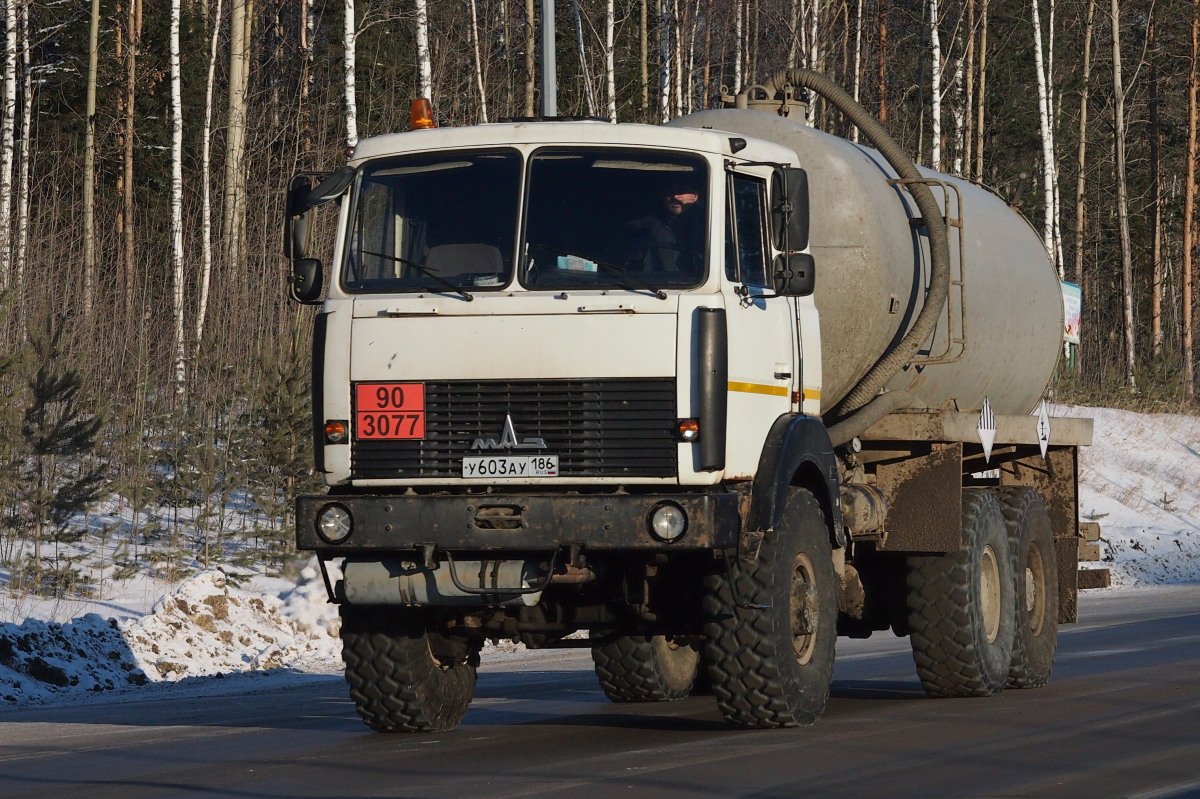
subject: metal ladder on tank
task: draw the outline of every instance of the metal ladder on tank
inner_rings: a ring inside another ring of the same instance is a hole
[[[915,184],[923,184],[933,189],[940,189],[943,197],[944,220],[949,240],[952,230],[957,241],[958,259],[958,277],[953,276],[955,258],[951,258],[950,290],[946,304],[946,324],[947,336],[944,350],[940,353],[914,357],[911,363],[915,366],[956,363],[963,358],[967,350],[966,298],[965,291],[965,249],[963,233],[963,215],[961,194],[957,186],[935,178],[895,179],[887,181],[892,185],[906,187]],[[924,223],[920,217],[911,220],[918,227]],[[955,309],[954,294],[956,290],[958,296],[957,315]],[[951,215],[951,196],[953,200],[955,215]],[[948,249],[953,246],[948,240]]]

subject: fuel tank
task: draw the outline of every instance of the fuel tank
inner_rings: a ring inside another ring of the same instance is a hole
[[[815,300],[821,319],[823,372],[822,414],[834,408],[879,359],[896,346],[921,310],[930,274],[929,248],[914,200],[878,151],[825,133],[786,118],[756,110],[724,109],[691,114],[666,124],[724,131],[774,142],[794,150],[809,179],[811,205],[810,246],[816,265]],[[1038,403],[1053,373],[1062,347],[1063,309],[1058,278],[1039,236],[1022,216],[989,190],[964,180],[922,169],[944,215],[949,205],[951,281],[948,307],[914,363],[902,370],[888,385],[888,390],[908,390],[929,407],[977,411],[986,397],[997,414],[1025,414]]]

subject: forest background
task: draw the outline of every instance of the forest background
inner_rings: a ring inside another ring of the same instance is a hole
[[[312,310],[287,302],[281,227],[285,186],[294,172],[334,170],[360,137],[406,129],[410,98],[430,96],[441,125],[460,125],[535,114],[540,106],[539,2],[532,0],[2,0],[3,82],[0,93],[0,556],[11,589],[56,595],[90,590],[66,544],[89,531],[78,518],[102,500],[121,509],[129,544],[113,549],[112,577],[148,569],[169,577],[231,558],[278,565],[289,556],[289,497],[312,482],[307,370]],[[822,70],[851,90],[922,164],[987,184],[1027,216],[1042,235],[1062,278],[1083,287],[1082,342],[1055,380],[1055,400],[1187,412],[1194,410],[1193,282],[1198,0],[561,0],[555,4],[559,113],[651,123],[722,104],[720,98],[793,65]],[[808,111],[811,123],[835,134],[855,136],[837,112],[818,103]],[[138,556],[138,539],[159,541],[152,563]]]

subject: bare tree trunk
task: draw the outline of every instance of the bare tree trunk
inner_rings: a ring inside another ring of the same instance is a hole
[[[809,6],[808,65],[811,70],[820,70],[820,54],[818,38],[820,29],[820,0],[809,0]],[[817,116],[817,102],[819,98],[813,96],[806,107],[806,121],[809,127],[815,126]]]
[[[34,90],[31,49],[31,15],[29,2],[24,2],[20,9],[20,45],[22,53],[22,98],[19,167],[19,183],[17,191],[16,243],[14,257],[15,273],[14,288],[18,296],[19,308],[24,308],[24,279],[28,255],[29,225],[31,197],[32,141],[33,106]]]
[[[736,0],[735,19],[735,41],[734,92],[741,92],[744,88],[743,62],[744,56],[744,38],[743,34],[744,24],[743,20],[746,9],[745,0]]]
[[[210,40],[209,61],[206,84],[205,113],[202,134],[201,182],[202,187],[202,256],[193,357],[198,359],[205,328],[213,261],[212,254],[211,146],[214,81],[222,14],[222,0],[217,0],[212,18],[212,32]],[[306,21],[302,10],[300,27],[302,51],[307,52],[306,38],[302,35],[306,32]],[[306,94],[307,71],[301,70],[301,108]]]
[[[83,307],[85,315],[90,316],[93,308],[97,266],[95,223],[95,187],[96,89],[98,69],[100,0],[92,0],[90,16],[89,39],[89,60],[87,84],[85,120],[85,141],[83,191],[84,264]]]
[[[615,77],[615,49],[614,45],[615,27],[615,15],[614,0],[606,0],[605,23],[605,63],[608,115],[612,123],[617,123],[617,97]]]
[[[15,127],[17,92],[16,74],[17,69],[18,17],[17,10],[18,0],[9,0],[4,4],[5,20],[5,40],[3,94],[3,105],[0,111],[0,289],[9,288],[11,281],[11,248],[13,180],[15,153]]]
[[[1034,30],[1034,59],[1038,92],[1038,102],[1039,120],[1042,144],[1042,175],[1044,200],[1043,225],[1043,242],[1050,257],[1057,267],[1060,279],[1065,279],[1062,262],[1058,260],[1054,234],[1055,188],[1055,169],[1056,163],[1053,147],[1052,120],[1053,110],[1048,90],[1048,76],[1045,70],[1043,54],[1043,40],[1040,19],[1039,0],[1031,0],[1032,22]]]
[[[343,74],[346,127],[346,144],[347,148],[356,146],[359,138],[357,127],[356,81],[356,23],[355,0],[344,0],[343,15],[343,47],[344,51]],[[427,97],[421,89],[420,93],[422,97]],[[238,0],[233,1],[236,10]],[[418,33],[418,52],[420,47]]]
[[[535,114],[535,62],[536,40],[534,0],[525,0],[525,70],[526,74],[524,116],[532,118]]]
[[[880,122],[886,122],[888,118],[887,90],[888,86],[887,75],[887,53],[888,35],[887,18],[890,6],[890,0],[879,0],[877,7],[878,21],[877,43],[878,53],[877,78],[877,87],[878,107],[877,116]]]
[[[976,26],[976,0],[967,0],[967,43],[964,59],[966,63],[966,69],[964,87],[964,103],[963,112],[966,119],[966,125],[962,143],[962,160],[965,165],[962,175],[970,177],[974,164],[973,157],[974,132],[973,127],[974,119],[973,110],[974,106],[975,56]]]
[[[978,55],[979,71],[979,80],[976,110],[977,116],[975,133],[976,139],[974,150],[975,164],[974,176],[976,180],[983,181],[984,133],[985,107],[987,68],[987,40],[989,0],[982,0],[981,11],[979,49]]]
[[[477,13],[477,5],[476,0],[469,0],[471,19],[471,37],[474,54],[474,67],[476,80],[480,98],[481,121],[486,124],[489,120],[484,76]]]
[[[802,12],[798,0],[790,0],[790,10],[788,18],[789,34],[789,47],[786,65],[789,70],[798,66],[798,56],[801,45],[801,39],[803,35],[803,23],[801,17]]]
[[[126,317],[133,313],[138,276],[135,241],[135,212],[134,195],[135,108],[137,85],[137,57],[142,29],[142,0],[129,0],[126,22],[126,81],[124,98],[123,161],[120,191],[122,199],[119,227],[122,238],[122,275],[121,288],[124,295]]]
[[[856,103],[860,100],[861,85],[862,51],[863,0],[856,0],[855,13],[855,36],[853,56],[853,70],[852,95]],[[859,131],[857,126],[851,125],[850,132],[852,141],[859,142]]]
[[[1151,194],[1149,211],[1152,235],[1151,327],[1153,356],[1156,360],[1162,356],[1164,344],[1164,336],[1162,318],[1163,295],[1162,198],[1161,163],[1160,155],[1161,131],[1159,108],[1160,102],[1157,63],[1160,55],[1156,38],[1156,24],[1151,20],[1147,27],[1147,47],[1149,59],[1149,77],[1150,165]]]
[[[1195,228],[1196,161],[1200,151],[1197,144],[1198,107],[1197,98],[1199,80],[1197,63],[1200,52],[1200,0],[1192,0],[1191,44],[1188,85],[1188,132],[1183,239],[1182,292],[1182,346],[1183,374],[1187,396],[1193,400],[1195,395],[1193,309]]]
[[[649,27],[648,6],[649,0],[641,0],[640,5],[640,55],[642,102],[642,108],[644,120],[649,118]]]
[[[581,76],[585,91],[585,98],[589,116],[595,116],[597,112],[596,99],[591,77],[590,70],[586,56],[586,48],[583,31],[582,16],[578,0],[571,0],[573,18],[580,64]]]
[[[224,184],[223,234],[225,238],[226,268],[237,271],[241,266],[241,242],[245,204],[245,178],[244,169],[247,114],[247,95],[249,64],[249,51],[253,21],[253,0],[232,0],[231,13],[230,59],[226,154]],[[352,7],[352,0],[347,0],[348,4]]]
[[[1136,356],[1134,320],[1134,293],[1131,246],[1128,213],[1128,191],[1126,173],[1126,134],[1124,112],[1125,92],[1123,84],[1121,58],[1119,0],[1111,0],[1111,12],[1114,114],[1114,140],[1118,197],[1118,218],[1122,262],[1123,316],[1126,382],[1129,388],[1136,392]]]
[[[433,96],[432,75],[432,67],[429,43],[429,22],[427,0],[415,0],[416,14],[416,37],[418,65],[420,80],[420,96],[432,100]]]
[[[941,171],[941,73],[942,69],[939,24],[938,0],[928,0],[931,50],[931,168],[936,171]]]
[[[666,122],[670,117],[671,80],[672,76],[671,63],[671,50],[673,27],[673,22],[670,12],[670,0],[660,0],[659,7],[659,17],[660,21],[659,32],[660,58],[659,121]]]
[[[1091,66],[1091,52],[1094,24],[1095,0],[1089,0],[1085,25],[1082,64],[1082,83],[1079,125],[1079,142],[1077,162],[1076,209],[1074,244],[1075,248],[1074,257],[1075,262],[1074,278],[1077,285],[1083,286],[1084,239],[1086,227],[1087,210],[1086,199],[1086,167],[1087,129]]]
[[[183,137],[180,56],[180,0],[171,0],[170,35],[171,129],[171,218],[170,225],[172,245],[174,330],[175,339],[174,354],[175,394],[183,402],[186,395],[186,382],[187,376],[184,307],[183,229],[182,207],[183,199],[182,168],[182,147]]]

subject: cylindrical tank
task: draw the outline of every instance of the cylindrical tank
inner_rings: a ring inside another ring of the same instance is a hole
[[[755,110],[726,109],[694,113],[667,124],[721,130],[776,142],[795,151],[810,180],[810,247],[816,263],[815,301],[820,313],[822,337],[822,413],[830,411],[881,357],[896,346],[921,309],[930,271],[927,240],[915,219],[920,214],[907,190],[891,182],[897,175],[877,151],[813,129],[790,119]],[[1062,346],[1063,310],[1058,278],[1038,235],[1023,218],[992,192],[960,179],[921,169],[923,175],[949,187],[930,186],[944,212],[948,194],[951,218],[961,219],[961,227],[950,228],[951,278],[964,286],[951,286],[948,312],[943,312],[932,338],[920,352],[942,362],[910,365],[894,377],[887,389],[911,391],[928,407],[977,411],[986,396],[996,414],[1026,414],[1037,404],[1050,380]]]

